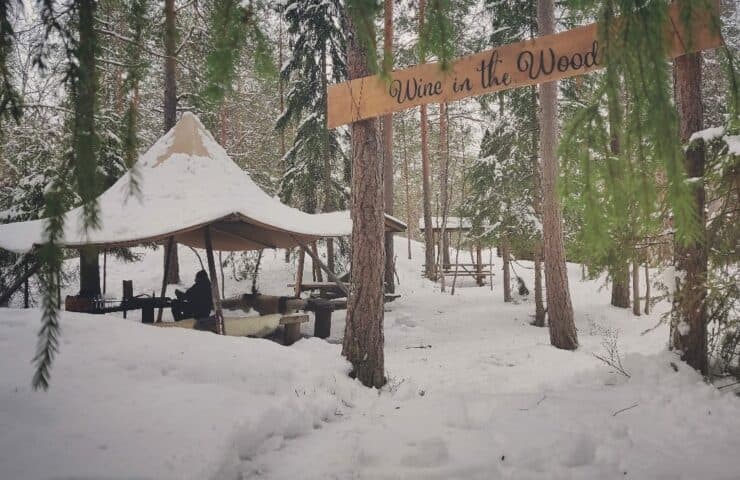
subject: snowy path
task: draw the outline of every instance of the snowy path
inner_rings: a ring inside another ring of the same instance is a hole
[[[413,261],[399,260],[402,299],[390,305],[385,321],[387,386],[380,393],[363,388],[346,376],[348,367],[339,354],[344,319],[336,313],[330,342],[306,338],[289,349],[264,340],[219,337],[198,332],[162,330],[115,318],[65,314],[62,352],[54,369],[53,386],[48,394],[32,393],[28,387],[38,311],[0,310],[0,478],[134,478],[409,479],[589,479],[598,478],[735,479],[740,468],[740,400],[704,385],[697,375],[680,364],[678,373],[670,366],[675,357],[663,351],[667,334],[665,327],[640,335],[657,322],[658,314],[635,319],[630,312],[608,307],[608,290],[600,291],[598,282],[579,282],[579,268],[572,266],[570,277],[581,347],[576,353],[550,348],[547,330],[529,326],[532,303],[504,304],[498,277],[494,278],[494,290],[465,286],[453,298],[419,277],[419,248]],[[120,278],[132,278],[144,289],[156,287],[160,253],[152,252],[142,263],[118,267],[108,285],[120,285]],[[602,352],[605,335],[618,330],[624,365],[631,379],[616,374],[591,355]],[[277,254],[266,258],[262,291],[284,289],[292,273]],[[187,251],[181,250],[186,280],[192,276]],[[244,287],[230,282],[234,292]],[[522,276],[532,272],[519,266]]]

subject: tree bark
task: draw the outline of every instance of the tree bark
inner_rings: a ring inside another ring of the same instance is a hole
[[[413,225],[412,227],[410,190],[409,169],[408,150],[406,140],[406,135],[405,116],[401,117],[402,124],[404,165],[404,177],[405,189],[406,207],[407,239],[408,259],[412,260],[412,255],[411,242]]]
[[[649,264],[647,260],[644,267],[645,279],[645,288],[646,290],[644,308],[644,312],[646,315],[650,315],[650,310],[651,294],[650,287],[649,268]]]
[[[87,0],[78,3],[79,11],[79,22],[78,75],[75,96],[74,160],[78,171],[78,192],[83,202],[92,202],[99,193],[98,184],[94,180],[96,173],[98,143],[95,127],[96,93],[98,89],[97,80],[95,47],[96,41],[94,25],[96,2]],[[80,296],[88,298],[97,297],[101,294],[98,250],[92,247],[80,249]],[[82,178],[88,175],[83,170],[85,165],[93,167],[92,178]]]
[[[97,249],[91,247],[80,249],[80,287],[79,296],[87,298],[95,298],[101,294],[100,282],[99,257]]]
[[[633,303],[633,313],[636,317],[641,315],[640,297],[639,294],[639,288],[640,266],[639,261],[635,259],[632,266],[632,281]]]
[[[383,141],[383,175],[385,210],[390,215],[394,214],[394,172],[393,149],[393,114],[388,114],[383,117],[382,127]],[[388,71],[392,70],[393,40],[393,0],[384,0],[384,55],[385,67]],[[385,232],[385,277],[384,282],[387,293],[395,293],[395,275],[394,232]]]
[[[177,32],[175,22],[175,0],[165,0],[165,33],[164,37],[165,49],[164,80],[164,133],[168,132],[176,123],[177,100],[176,87],[176,42]],[[180,283],[179,270],[179,263],[177,243],[174,243],[171,249],[165,247],[163,257],[163,265],[170,264],[166,273],[167,283],[172,284]],[[169,263],[165,260],[169,254]]]
[[[708,369],[706,323],[707,270],[705,199],[705,190],[703,181],[693,182],[693,204],[698,217],[696,228],[700,230],[696,238],[690,240],[685,244],[677,240],[674,247],[677,273],[676,284],[671,321],[672,330],[671,348],[680,352],[683,360],[706,376]],[[701,54],[695,53],[675,58],[674,64],[675,98],[679,116],[680,140],[686,145],[692,134],[703,129],[702,115],[701,78]],[[703,142],[686,150],[684,164],[688,177],[703,179],[705,167],[705,152]]]
[[[420,112],[421,152],[422,168],[422,187],[425,245],[425,276],[429,279],[436,280],[435,265],[435,248],[431,209],[431,180],[430,165],[428,145],[428,128],[427,109],[426,105],[420,105]],[[425,0],[419,0],[419,33],[423,30],[425,11]],[[425,63],[425,58],[421,57],[420,63]]]
[[[558,175],[558,160],[556,155],[558,138],[557,123],[557,82],[540,84],[540,148],[542,161],[543,189],[543,251],[545,271],[546,293],[551,344],[557,348],[574,350],[578,347],[578,342],[569,290],[569,284],[563,242],[561,209],[556,187]],[[555,33],[554,0],[538,0],[538,28],[540,36]]]
[[[384,297],[383,286],[385,258],[384,239],[384,207],[382,166],[379,155],[378,134],[378,123],[375,118],[352,123],[352,180],[351,211],[353,226],[351,239],[352,261],[351,292],[348,299],[346,324],[342,353],[353,365],[353,375],[365,385],[378,388],[385,384],[383,344],[384,340],[383,324],[384,312]],[[347,60],[348,80],[370,75],[367,53],[361,44],[353,19],[348,18],[348,56]]]
[[[503,267],[503,284],[504,302],[512,302],[511,287],[510,258],[509,245],[508,239],[503,239],[501,243],[502,261]]]
[[[621,266],[610,268],[610,275],[612,279],[611,300],[611,305],[621,308],[630,308],[629,269],[628,264],[622,264]]]
[[[611,256],[617,259],[615,264],[610,266],[609,270],[612,281],[611,300],[611,305],[621,308],[630,308],[629,275],[629,264],[618,260],[620,256],[619,250],[623,249],[624,235],[616,232],[614,240],[617,246],[611,249],[618,251]],[[620,152],[620,138],[618,133],[621,120],[615,113],[617,108],[611,104],[609,108],[610,112],[609,121],[611,138],[610,141],[610,149],[613,156],[619,156]]]

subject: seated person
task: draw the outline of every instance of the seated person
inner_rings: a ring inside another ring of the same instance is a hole
[[[212,299],[211,284],[205,270],[200,270],[195,277],[195,284],[185,292],[178,290],[174,291],[177,299],[172,301],[172,314],[175,321],[191,318],[199,319],[209,317],[212,307]]]

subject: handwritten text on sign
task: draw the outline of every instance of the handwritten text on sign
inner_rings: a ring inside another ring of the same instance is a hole
[[[328,92],[328,124],[329,128],[429,103],[447,102],[473,96],[576,76],[601,68],[600,62],[597,24],[592,24],[561,33],[507,45],[458,59],[447,72],[442,72],[437,63],[424,64],[392,73],[390,82],[382,80],[379,76],[366,77],[330,86]],[[715,48],[723,43],[711,24],[712,11],[695,11],[690,26],[691,36],[679,18],[677,5],[672,5],[670,11],[671,21],[666,27],[666,36],[670,44],[669,52],[672,58],[689,52],[685,39],[692,37],[691,51]]]

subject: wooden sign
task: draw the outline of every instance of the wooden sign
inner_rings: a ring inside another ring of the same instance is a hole
[[[582,75],[601,68],[597,23],[563,32],[507,45],[461,58],[453,63],[449,71],[443,72],[437,63],[422,64],[406,69],[392,72],[390,82],[376,75],[331,85],[328,90],[328,124],[330,128],[425,104],[448,102],[478,95]],[[670,23],[665,27],[667,39],[670,43],[669,54],[673,58],[692,52],[719,47],[723,44],[719,33],[712,25],[712,18],[718,10],[696,10],[691,18],[690,33],[679,18],[678,4],[671,4],[670,9]],[[690,47],[686,45],[688,37],[692,39]]]

